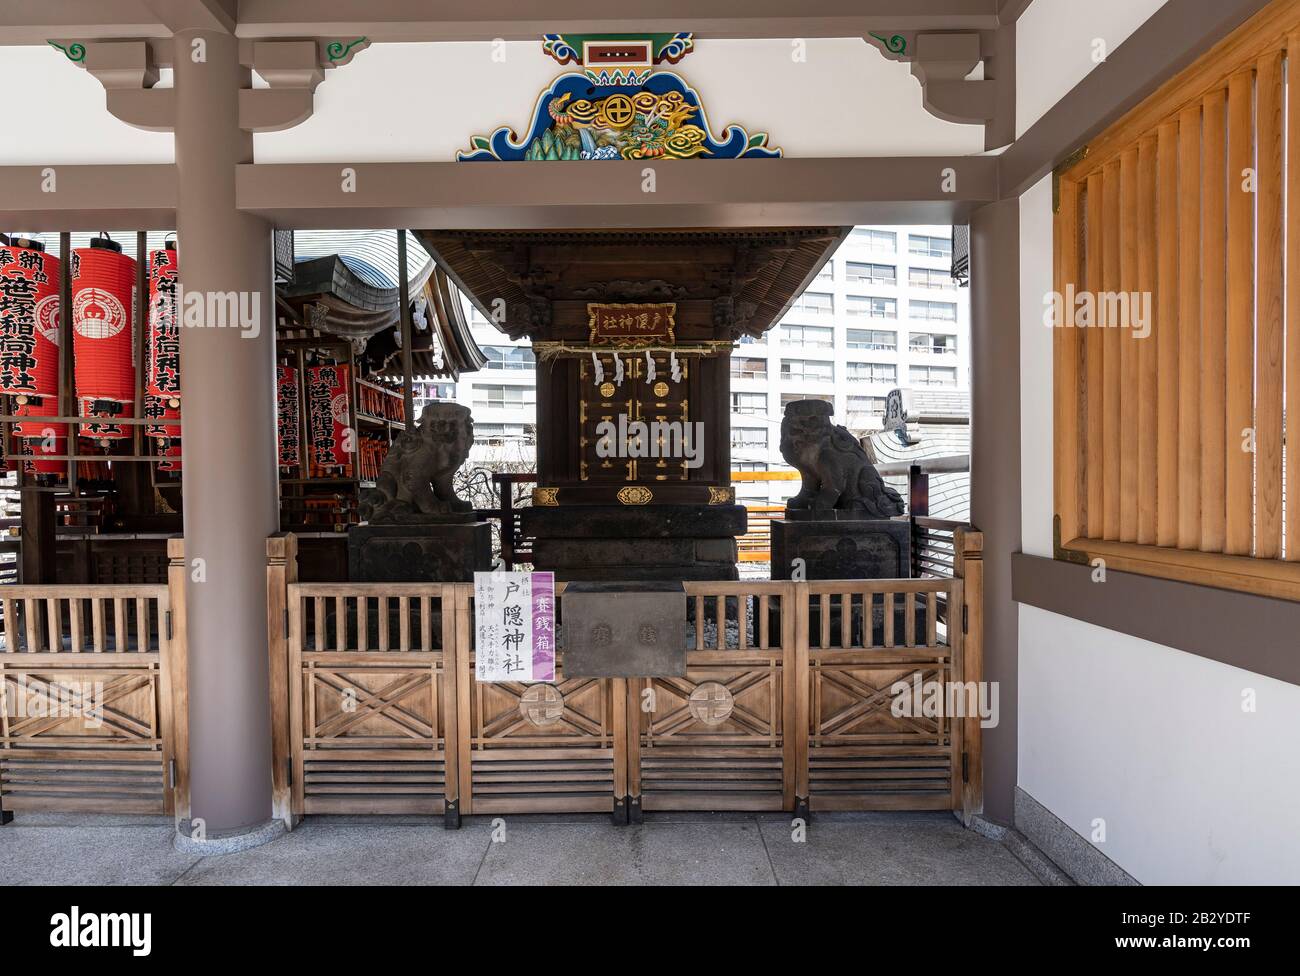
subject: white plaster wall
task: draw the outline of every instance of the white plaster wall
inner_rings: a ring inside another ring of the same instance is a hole
[[[1017,21],[1017,138],[1098,65],[1094,58],[1094,40],[1101,40],[1107,53],[1112,51],[1164,4],[1165,0],[1034,0]]]
[[[1054,332],[1043,324],[1043,297],[1053,286],[1052,263],[1051,175],[1041,180],[1021,197],[1020,219],[1021,227],[1021,379],[1020,383],[1022,464],[1021,473],[1022,507],[1022,549],[1028,554],[1050,558],[1052,554],[1052,527],[1054,512],[1054,495],[1052,466],[1053,440],[1052,349]]]
[[[1298,884],[1300,873],[1300,687],[1026,606],[1020,607],[1019,785],[1077,832],[1090,838],[1097,818],[1105,821],[1104,853],[1144,884]],[[1257,711],[1243,712],[1243,691],[1254,689]]]
[[[539,40],[504,43],[504,60],[494,60],[492,42],[385,44],[360,52],[349,66],[329,72],[317,92],[316,112],[308,122],[288,132],[260,134],[254,138],[257,162],[370,161],[451,161],[475,134],[487,135],[504,123],[521,132],[530,122],[538,94],[565,70],[544,54]],[[673,70],[699,92],[715,136],[731,123],[771,134],[770,142],[792,157],[968,154],[982,152],[983,127],[955,125],[935,118],[922,109],[920,87],[905,64],[889,61],[861,39],[808,39],[805,60],[796,61],[791,40],[704,40]]]
[[[6,78],[8,114],[0,128],[0,165],[118,164],[131,163],[172,163],[175,157],[171,133],[153,133],[136,129],[112,117],[105,107],[105,90],[95,78],[52,47],[0,46],[0,77]],[[20,120],[14,113],[25,94],[32,98],[26,118]]]
[[[1106,822],[1105,854],[1144,884],[1300,882],[1300,687],[1024,605],[1019,610],[1018,784],[1083,837],[1091,838],[1095,818]],[[1051,180],[1048,176],[1023,195],[1021,203],[1021,410],[1023,551],[1050,558],[1052,503],[1052,332],[1042,324],[1043,296],[1052,287]],[[1242,692],[1249,687],[1257,694],[1257,712],[1242,712]]]

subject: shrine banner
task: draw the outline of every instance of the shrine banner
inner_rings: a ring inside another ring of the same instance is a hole
[[[345,477],[350,476],[352,456],[350,441],[349,369],[346,365],[313,366],[307,369],[307,397],[313,477],[321,476],[323,469],[340,468]]]
[[[587,308],[589,317],[590,343],[594,345],[631,346],[648,345],[656,340],[670,344],[675,342],[674,332],[676,303],[588,303]]]
[[[555,574],[548,572],[480,572],[475,574],[476,678],[482,682],[547,682],[555,680]]]
[[[147,356],[146,392],[153,396],[166,399],[168,407],[178,407],[180,394],[179,325],[177,309],[178,266],[174,247],[151,251],[149,261],[148,349]]]
[[[300,463],[299,386],[297,370],[293,367],[277,365],[277,401],[278,463],[281,468],[297,468]]]

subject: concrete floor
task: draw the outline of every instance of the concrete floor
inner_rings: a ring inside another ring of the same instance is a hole
[[[644,825],[618,828],[601,816],[514,816],[502,818],[504,830],[489,817],[468,817],[460,831],[444,831],[439,819],[310,817],[290,834],[259,848],[233,855],[202,857],[178,853],[171,846],[172,825],[164,818],[22,814],[0,830],[0,884],[293,885],[523,885],[888,884],[1034,885],[1038,880],[1003,844],[963,828],[949,813],[820,815],[814,818],[803,843],[794,842],[788,815],[648,815]]]

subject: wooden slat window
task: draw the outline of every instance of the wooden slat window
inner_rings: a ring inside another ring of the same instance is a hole
[[[1286,449],[1290,430],[1300,439],[1300,102],[1287,81],[1300,69],[1300,2],[1276,0],[1100,136],[1085,153],[1058,172],[1055,256],[1056,507],[1059,557],[1079,561],[1100,559],[1115,568],[1300,600],[1300,448]]]

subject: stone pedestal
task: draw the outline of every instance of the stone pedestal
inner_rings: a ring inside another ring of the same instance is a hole
[[[559,581],[620,580],[636,581],[729,580],[738,579],[736,537],[746,531],[747,514],[742,505],[679,505],[626,506],[570,505],[555,507],[533,507],[520,510],[523,533],[534,538],[534,567],[540,571],[553,571]]]
[[[910,578],[910,523],[906,521],[853,519],[851,513],[815,512],[789,512],[786,521],[771,523],[772,579],[791,579],[793,559],[802,558],[805,562],[805,578],[809,580],[900,579]],[[850,640],[856,646],[864,643],[866,624],[861,603],[855,602],[850,623]],[[878,597],[871,615],[871,642],[880,647],[884,640],[884,608]],[[814,599],[809,608],[809,633],[814,647],[819,645],[821,629],[821,605]],[[901,596],[895,599],[893,631],[899,643],[905,631],[905,610]],[[841,608],[836,602],[829,611],[832,643],[837,647],[841,634]],[[917,633],[925,634],[924,601],[918,601],[915,611]],[[779,617],[774,616],[772,626],[779,625]]]
[[[911,574],[910,525],[908,521],[836,518],[834,512],[799,513],[789,512],[785,521],[771,523],[772,579],[791,579],[793,559],[802,558],[805,564],[805,578],[810,580],[849,579],[909,578]]]
[[[348,568],[350,582],[473,582],[473,573],[492,569],[492,540],[490,523],[466,521],[429,524],[391,524],[355,526],[348,531]]]

